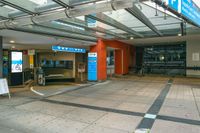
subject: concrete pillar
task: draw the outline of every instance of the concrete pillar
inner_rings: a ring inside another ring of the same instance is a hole
[[[0,35],[0,78],[3,78],[3,39]]]

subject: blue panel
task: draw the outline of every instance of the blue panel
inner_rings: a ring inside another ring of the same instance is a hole
[[[179,0],[168,0],[168,3],[171,8],[177,11],[178,11],[179,3],[180,5]]]
[[[88,56],[88,80],[91,81],[97,81],[97,53],[89,53]]]
[[[52,46],[52,50],[55,51],[60,51],[67,52],[80,53],[86,53],[86,49],[80,48],[74,48],[66,47],[56,46]]]
[[[200,26],[200,10],[195,4],[192,0],[182,0],[182,5],[181,12],[183,15],[184,16],[199,26]]]

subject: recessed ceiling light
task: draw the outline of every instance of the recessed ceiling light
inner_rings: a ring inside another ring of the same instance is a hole
[[[10,40],[10,43],[15,43],[15,41],[14,40]]]

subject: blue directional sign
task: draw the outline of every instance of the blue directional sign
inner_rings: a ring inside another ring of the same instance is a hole
[[[69,52],[78,53],[86,53],[86,49],[80,48],[74,48],[68,47],[56,46],[52,46],[52,50],[55,51]]]
[[[182,0],[181,7],[181,14],[183,15],[190,20],[199,26],[200,26],[200,10],[195,3],[191,0]]]
[[[172,9],[178,12],[179,13],[180,13],[189,20],[191,21],[199,26],[200,26],[200,8],[198,7],[197,6],[193,1],[194,0],[161,0],[164,1],[169,4],[167,5]]]
[[[173,9],[177,11],[179,11],[179,4],[182,4],[178,2],[181,2],[178,0],[168,0],[168,5]]]
[[[88,80],[91,81],[97,81],[97,53],[88,53]]]

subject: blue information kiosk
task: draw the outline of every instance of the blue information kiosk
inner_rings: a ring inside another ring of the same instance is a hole
[[[95,53],[88,53],[88,80],[91,81],[97,81],[97,53],[93,52]]]

